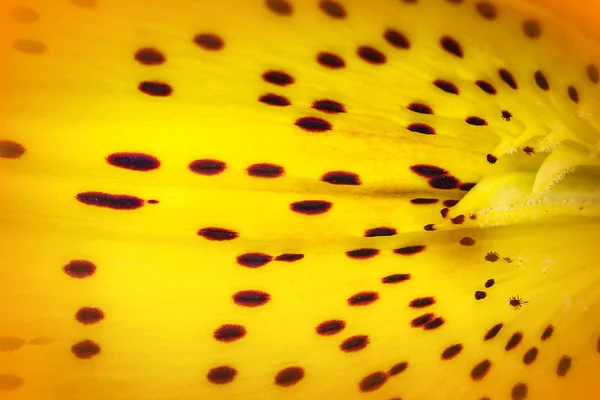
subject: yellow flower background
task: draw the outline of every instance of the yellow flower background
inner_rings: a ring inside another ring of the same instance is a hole
[[[2,400],[376,399],[387,400],[591,400],[600,398],[600,224],[600,161],[599,6],[590,0],[573,6],[561,1],[439,0],[4,0],[0,6],[0,394]]]

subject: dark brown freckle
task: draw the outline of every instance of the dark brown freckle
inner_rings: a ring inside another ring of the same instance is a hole
[[[203,237],[208,240],[217,241],[226,241],[235,239],[238,237],[238,233],[234,231],[222,228],[213,227],[201,228],[197,233],[198,235]]]
[[[505,69],[500,69],[499,71],[499,75],[502,80],[510,87],[513,89],[517,89],[518,87],[517,83],[514,77],[510,72]]]
[[[89,277],[94,274],[96,270],[96,266],[92,262],[85,260],[73,260],[63,267],[63,271],[68,275],[73,278],[81,279]]]
[[[387,373],[379,371],[364,377],[359,384],[360,392],[371,392],[376,390],[380,388],[384,385],[387,380]]]
[[[216,340],[222,342],[232,342],[242,338],[246,335],[246,330],[244,326],[235,324],[225,324],[215,330],[213,335]]]
[[[600,80],[600,74],[597,67],[594,65],[590,65],[586,68],[586,72],[589,80],[593,83],[597,84]]]
[[[424,245],[419,245],[415,246],[408,246],[401,248],[394,249],[393,251],[395,254],[406,255],[411,255],[419,253],[425,250],[426,246]]]
[[[80,202],[87,205],[118,210],[133,210],[143,206],[143,200],[137,197],[126,195],[114,195],[98,192],[84,192],[76,195],[76,199]]]
[[[435,304],[435,299],[432,297],[421,297],[423,298],[418,298],[414,299],[409,303],[409,307],[416,308],[422,308],[430,306],[434,304]]]
[[[579,95],[577,89],[573,86],[569,86],[567,90],[569,98],[575,103],[579,103]]]
[[[417,164],[419,165],[414,165],[410,167],[412,171],[422,177],[433,177],[443,175],[445,175],[449,172],[444,169],[431,165]]]
[[[81,359],[88,359],[93,357],[100,353],[100,346],[96,342],[89,340],[84,340],[73,345],[71,348],[72,353],[77,357]]]
[[[343,341],[340,345],[340,350],[347,352],[355,352],[366,348],[369,343],[369,338],[365,335],[357,335],[349,338]]]
[[[463,237],[460,241],[459,243],[464,246],[472,246],[476,243],[474,239],[470,237]]]
[[[221,366],[212,369],[208,372],[207,376],[207,380],[214,384],[227,384],[233,381],[237,375],[237,370],[231,367],[227,366]]]
[[[389,29],[384,32],[384,37],[388,43],[397,48],[402,49],[410,49],[410,43],[406,36],[402,33],[393,29]]]
[[[374,237],[389,236],[393,236],[397,234],[397,230],[393,228],[383,227],[376,227],[378,228],[373,228],[366,231],[364,235],[366,237]]]
[[[139,153],[129,153],[125,152],[123,153],[113,153],[106,158],[107,162],[113,166],[138,171],[150,171],[159,168],[160,162],[157,158],[147,154]]]
[[[424,226],[424,230],[427,231],[434,231],[436,230],[434,224],[428,224]]]
[[[257,164],[253,164],[247,168],[247,175],[251,176],[263,178],[274,178],[281,177],[284,173],[284,168],[280,165],[265,163],[261,163]]]
[[[449,213],[449,208],[444,208],[440,210],[440,213],[443,218],[447,218],[447,217]]]
[[[457,356],[463,349],[463,345],[461,344],[456,344],[448,347],[442,352],[441,357],[442,360],[448,360],[453,358]]]
[[[571,357],[567,356],[563,356],[559,361],[557,368],[556,373],[559,377],[564,377],[568,372],[571,366],[572,362],[572,361]]]
[[[270,299],[270,295],[265,292],[253,290],[247,290],[238,292],[233,295],[233,301],[238,305],[246,307],[254,307],[261,306],[267,303]]]
[[[532,347],[524,354],[523,359],[523,363],[527,365],[529,365],[534,362],[537,357],[539,351],[536,347]]]
[[[445,323],[445,321],[442,317],[438,317],[425,324],[424,329],[425,330],[431,330],[436,329],[441,326]]]
[[[291,210],[297,213],[308,215],[315,215],[322,214],[327,212],[331,209],[333,204],[329,202],[325,201],[317,200],[308,200],[304,201],[296,202],[290,205]]]
[[[469,217],[470,220],[477,221],[478,219],[478,217],[476,213],[472,212],[470,212]]]
[[[487,154],[486,158],[489,164],[495,164],[497,161],[497,157],[491,154]]]
[[[342,19],[346,17],[346,12],[342,5],[335,1],[329,0],[323,0],[319,3],[319,7],[328,15],[333,18]]]
[[[552,335],[554,331],[554,327],[552,325],[548,325],[544,330],[541,336],[541,340],[544,341],[550,338]]]
[[[196,160],[189,164],[188,168],[194,173],[207,176],[211,176],[219,174],[223,172],[226,168],[226,164],[222,161],[209,159],[202,159],[200,160]]]
[[[422,123],[413,123],[409,125],[408,124],[407,129],[410,131],[423,134],[432,135],[436,133],[434,128],[426,124]]]
[[[193,40],[195,44],[202,48],[206,50],[214,51],[221,50],[224,46],[224,42],[222,38],[217,35],[210,33],[203,33],[195,36]]]
[[[528,37],[533,38],[538,38],[541,34],[541,27],[539,23],[535,20],[529,19],[531,20],[525,20],[523,23],[523,28],[524,32]]]
[[[521,343],[523,336],[523,334],[519,332],[515,332],[508,341],[505,347],[505,351],[509,351],[515,348]]]
[[[390,376],[394,376],[399,374],[405,371],[408,367],[408,362],[401,362],[397,364],[396,364],[389,369],[388,373]]]
[[[330,123],[323,119],[315,117],[303,117],[298,119],[295,123],[295,125],[307,131],[312,132],[324,132],[332,129],[332,125]]]
[[[493,279],[488,279],[485,283],[485,287],[488,288],[492,287],[495,283],[495,280]]]
[[[487,295],[486,292],[482,291],[476,291],[475,294],[475,298],[476,300],[480,300],[486,298]]]
[[[460,182],[455,177],[451,176],[445,176],[443,177],[433,178],[429,180],[429,184],[432,188],[448,190],[455,189],[458,187]]]
[[[280,86],[286,86],[294,83],[294,78],[290,75],[284,72],[280,71],[275,71],[271,70],[266,72],[262,75],[263,78],[266,82]]]
[[[280,15],[284,16],[291,15],[293,11],[293,7],[288,1],[284,0],[266,0],[266,4],[269,9],[273,12]]]
[[[514,400],[523,400],[527,398],[528,392],[528,388],[526,384],[522,383],[518,383],[512,388],[511,393],[511,399]]]
[[[425,104],[419,103],[411,103],[406,107],[410,110],[417,113],[424,114],[432,114],[434,113],[431,107]]]
[[[485,92],[491,95],[495,95],[497,92],[493,85],[488,82],[481,80],[479,80],[475,82],[478,87]]]
[[[483,126],[487,125],[487,122],[482,118],[474,116],[469,116],[471,117],[467,117],[465,120],[468,124],[476,126]]]
[[[534,75],[535,81],[538,87],[544,91],[548,91],[549,89],[549,84],[547,79],[544,74],[540,71],[536,71]]]
[[[346,113],[346,109],[345,109],[344,105],[336,101],[323,99],[325,100],[317,100],[313,103],[312,107],[318,110],[329,114]]]
[[[271,94],[266,94],[259,97],[259,102],[270,105],[274,106],[278,106],[282,107],[289,106],[291,103],[286,97],[275,94],[269,93]]]
[[[300,260],[304,258],[304,254],[298,254],[286,253],[280,255],[275,258],[276,261],[289,262],[294,262]]]
[[[409,201],[413,204],[422,205],[436,204],[440,200],[433,198],[414,198],[416,199],[412,199]]]
[[[442,80],[437,80],[433,82],[435,86],[448,93],[457,95],[459,94],[459,90],[457,86],[452,83],[448,81]]]
[[[322,52],[317,55],[317,60],[319,64],[326,67],[334,69],[339,69],[345,67],[345,62],[340,56],[330,53],[326,52]]]
[[[354,173],[345,171],[333,171],[325,174],[321,177],[321,180],[328,183],[338,185],[360,185],[361,183],[360,179],[358,175]]]
[[[334,335],[340,332],[345,328],[346,324],[343,320],[331,320],[330,321],[326,321],[318,325],[315,329],[319,335],[328,336]]]
[[[104,313],[101,309],[94,307],[82,307],[76,312],[75,317],[77,321],[83,324],[94,324],[99,322],[104,319]]]
[[[463,57],[463,51],[459,43],[453,38],[448,36],[445,36],[440,39],[440,43],[443,49],[452,54],[458,57]]]
[[[494,20],[497,16],[497,12],[495,6],[491,3],[486,1],[483,1],[476,3],[476,9],[479,14],[484,18],[490,20]]]
[[[358,259],[368,259],[373,257],[379,254],[379,250],[377,249],[365,248],[361,249],[358,249],[345,252],[347,256],[351,258]]]
[[[138,89],[142,92],[151,96],[164,97],[172,95],[173,90],[171,86],[167,84],[162,82],[150,81],[143,81],[138,85]]]
[[[476,185],[476,183],[464,183],[460,185],[459,189],[462,191],[469,191],[473,189]]]
[[[486,341],[494,338],[500,331],[503,327],[503,323],[498,323],[488,330],[484,337],[484,341]]]
[[[535,149],[533,147],[529,146],[525,146],[523,149],[524,153],[528,155],[529,156],[535,155]]]
[[[262,253],[247,253],[241,255],[237,257],[237,261],[240,265],[251,268],[257,268],[265,265],[272,260],[272,256]]]
[[[379,296],[376,292],[360,292],[350,297],[346,302],[351,306],[363,306],[368,305],[378,300]]]
[[[362,46],[357,49],[357,53],[359,57],[363,59],[363,60],[372,64],[382,64],[386,62],[386,56],[378,50],[372,47],[368,46]]]
[[[479,381],[483,379],[487,374],[489,371],[491,367],[491,363],[490,361],[486,359],[477,364],[472,370],[470,374],[471,378],[475,381]]]
[[[0,158],[16,159],[21,157],[26,151],[24,147],[20,144],[16,142],[8,140],[0,140]]]
[[[449,208],[455,206],[460,201],[456,200],[445,200],[443,203],[444,206]]]
[[[393,274],[382,278],[382,283],[387,284],[392,284],[406,281],[410,279],[410,274]]]
[[[137,51],[134,56],[137,61],[144,65],[159,65],[165,62],[166,59],[163,53],[158,50],[154,48],[142,48]]]
[[[501,114],[501,118],[508,122],[511,120],[512,116],[512,114],[507,110],[502,110]]]
[[[457,217],[451,219],[451,222],[454,224],[460,224],[464,223],[465,218],[463,214],[456,216]]]
[[[499,260],[499,256],[498,253],[494,252],[488,252],[484,258],[487,261],[491,262],[495,262]]]
[[[279,371],[275,378],[275,384],[282,387],[289,387],[295,385],[303,379],[305,374],[303,368],[295,366],[293,367],[289,367]]]
[[[430,313],[427,313],[415,318],[411,321],[411,326],[415,327],[421,327],[431,322],[434,318],[434,314]]]

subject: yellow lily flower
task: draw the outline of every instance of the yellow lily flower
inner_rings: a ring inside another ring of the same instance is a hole
[[[600,7],[590,0],[575,7],[558,0],[225,0],[221,2],[181,0],[3,0],[0,34],[0,399],[5,400],[193,400],[199,399],[568,400],[600,398],[600,257],[596,249],[600,232],[600,96],[600,31],[595,25]]]

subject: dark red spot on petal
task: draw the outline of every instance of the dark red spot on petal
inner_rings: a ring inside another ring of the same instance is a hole
[[[499,71],[499,75],[502,80],[510,87],[513,89],[517,89],[518,87],[517,83],[513,75],[508,70],[504,69],[500,69]]]
[[[85,340],[74,344],[71,348],[72,353],[77,357],[81,359],[88,359],[93,357],[99,354],[101,349],[99,345],[95,342],[90,340]]]
[[[376,49],[372,47],[368,46],[362,46],[357,49],[357,53],[359,57],[363,59],[363,60],[372,64],[382,64],[386,62],[386,57],[383,53]]]
[[[554,327],[552,325],[548,325],[544,330],[541,336],[541,340],[544,341],[550,338],[552,335],[554,331]]]
[[[315,329],[319,335],[328,336],[334,335],[342,331],[346,327],[346,323],[341,320],[330,320],[320,323]]]
[[[393,236],[397,234],[397,230],[393,228],[385,227],[376,227],[378,228],[373,228],[366,231],[364,235],[366,237],[374,237],[389,236]]]
[[[497,157],[491,154],[487,154],[486,158],[489,164],[495,164],[497,161]]]
[[[254,307],[261,306],[267,303],[270,299],[270,295],[265,292],[255,290],[239,291],[233,295],[233,301],[238,305],[246,307]]]
[[[371,392],[376,390],[380,388],[384,385],[387,380],[387,373],[379,371],[369,375],[362,379],[359,384],[359,388],[361,392]]]
[[[449,212],[449,208],[444,208],[440,210],[440,213],[443,218],[447,218]]]
[[[409,201],[413,204],[422,205],[436,204],[440,200],[433,198],[414,198],[416,199],[412,199]]]
[[[567,90],[568,95],[572,102],[573,101],[575,103],[579,103],[579,94],[577,90],[574,86],[569,86]]]
[[[436,229],[434,224],[428,224],[424,226],[424,230],[427,231],[435,231]]]
[[[476,291],[474,296],[476,300],[481,300],[487,297],[487,296],[486,292],[482,291]]]
[[[448,190],[452,189],[456,189],[459,185],[460,182],[455,177],[451,176],[444,176],[440,177],[436,177],[429,180],[429,184],[432,188]]]
[[[527,365],[529,365],[534,362],[538,355],[539,351],[536,347],[532,347],[524,354],[523,359],[523,363]]]
[[[94,324],[99,322],[104,319],[104,313],[101,309],[94,307],[82,307],[76,312],[75,317],[77,321],[83,324]]]
[[[379,249],[363,248],[362,249],[358,249],[349,251],[346,252],[346,255],[351,258],[358,259],[368,259],[373,257],[379,254]]]
[[[346,339],[342,342],[340,346],[340,350],[347,352],[355,352],[366,348],[369,343],[369,338],[365,335],[357,335]]]
[[[445,200],[443,203],[444,206],[447,207],[452,207],[456,205],[460,201],[456,200]]]
[[[312,106],[313,108],[323,112],[331,114],[344,113],[346,112],[344,105],[336,101],[330,100],[316,100]]]
[[[508,341],[505,347],[505,351],[509,351],[515,348],[521,343],[523,336],[524,335],[520,332],[515,332]]]
[[[275,378],[275,384],[282,387],[287,387],[295,385],[303,379],[305,374],[303,369],[300,367],[293,366],[295,367],[289,367],[279,371]]]
[[[219,241],[225,241],[232,240],[238,237],[238,233],[234,231],[222,228],[212,227],[206,227],[208,228],[203,228],[198,231],[198,235],[203,237],[208,240]]]
[[[490,361],[486,359],[475,365],[470,374],[471,378],[475,381],[479,381],[481,380],[486,376],[490,369],[492,365]]]
[[[527,398],[528,394],[528,388],[526,384],[522,383],[518,383],[512,388],[511,393],[511,399],[514,400],[523,400]]]
[[[240,265],[251,268],[257,268],[265,265],[271,261],[273,257],[269,255],[262,253],[246,253],[237,257],[237,261]]]
[[[568,356],[563,356],[559,361],[559,362],[557,366],[556,374],[561,377],[567,376],[566,375],[570,369],[572,362],[572,358]]]
[[[468,124],[476,126],[483,126],[487,125],[487,121],[486,121],[482,118],[474,116],[469,116],[471,117],[467,117],[465,120]]]
[[[411,321],[411,326],[415,327],[416,328],[418,327],[422,327],[431,322],[434,318],[434,314],[430,313],[427,313],[415,318]]]
[[[538,21],[531,19],[523,21],[523,30],[526,35],[527,36],[531,38],[538,38],[541,34],[541,27]]]
[[[460,185],[459,189],[462,191],[469,191],[473,189],[476,185],[476,183],[464,183]]]
[[[434,304],[435,304],[435,299],[432,297],[424,297],[420,298],[417,298],[412,300],[409,304],[410,307],[415,308],[422,308],[430,306]]]
[[[600,74],[598,68],[594,65],[589,65],[586,69],[586,73],[588,77],[588,78],[592,83],[597,84],[600,80]]]
[[[536,71],[534,75],[534,78],[536,83],[539,88],[545,91],[548,91],[550,87],[549,88],[549,83],[547,79],[544,74],[540,71]]]
[[[333,171],[327,173],[322,176],[322,181],[333,184],[340,185],[360,185],[361,183],[360,179],[358,175],[354,173],[345,171]]]
[[[451,219],[451,222],[454,224],[460,224],[464,223],[465,218],[464,215],[461,214]]]
[[[433,82],[435,86],[448,93],[457,95],[459,94],[459,90],[457,86],[450,82],[445,80],[438,79]]]
[[[476,9],[479,14],[484,18],[488,20],[494,20],[497,16],[497,11],[495,5],[487,1],[481,1],[477,3],[476,4]]]
[[[218,366],[220,367],[213,368],[208,372],[207,376],[207,380],[214,384],[227,384],[233,381],[237,375],[237,370],[231,367],[227,366]]]
[[[266,82],[280,86],[286,86],[294,83],[294,78],[290,75],[281,71],[277,71],[272,70],[265,72],[262,76]]]
[[[488,288],[492,287],[495,283],[495,280],[493,279],[488,279],[485,283],[485,287]]]
[[[320,200],[307,200],[305,201],[295,202],[290,205],[291,210],[298,213],[308,215],[313,215],[322,214],[327,212],[331,209],[333,204],[329,202]]]
[[[303,117],[296,120],[295,125],[307,131],[312,132],[324,132],[332,129],[332,125],[327,121],[323,119],[316,117]]]
[[[453,38],[449,36],[445,36],[440,39],[440,43],[443,49],[452,54],[458,57],[462,57],[464,56],[462,48],[460,44]]]
[[[339,69],[345,67],[345,61],[339,56],[332,53],[322,52],[317,55],[317,62],[323,66],[334,69]]]
[[[429,106],[425,104],[421,103],[411,103],[406,107],[410,110],[417,113],[424,114],[434,114],[433,109]]]
[[[393,274],[382,278],[382,283],[387,284],[393,284],[406,281],[410,279],[410,274]]]
[[[472,246],[476,243],[474,239],[470,237],[462,237],[459,243],[464,246]]]
[[[215,34],[209,33],[203,33],[197,35],[193,38],[194,43],[205,50],[214,51],[221,50],[224,46],[224,42],[222,38]]]
[[[320,9],[331,17],[337,19],[342,19],[346,17],[346,12],[343,6],[339,3],[335,1],[331,0],[322,0],[319,4]]]
[[[443,175],[445,175],[449,172],[444,169],[431,165],[417,164],[419,165],[414,165],[410,167],[412,171],[422,177],[433,177]]]
[[[304,254],[298,254],[286,253],[280,255],[275,258],[276,261],[288,262],[292,262],[300,260],[304,258]]]
[[[118,167],[138,171],[150,171],[159,168],[160,162],[157,158],[147,154],[122,152],[123,153],[113,153],[107,157],[107,162],[112,165]]]
[[[395,254],[406,255],[411,255],[424,251],[426,247],[425,245],[418,245],[416,246],[408,246],[401,248],[394,249],[393,251]]]
[[[216,340],[222,342],[232,342],[242,338],[246,335],[246,329],[244,326],[235,324],[225,324],[215,330],[213,335]]]
[[[259,164],[254,164],[248,167],[247,170],[248,175],[256,177],[267,178],[276,178],[282,176],[284,173],[284,168],[280,165],[265,163],[261,163]]]
[[[259,102],[261,102],[265,104],[282,107],[289,106],[291,103],[286,97],[279,95],[271,93],[267,94],[265,94],[259,97]]]
[[[426,124],[422,123],[413,123],[409,125],[408,124],[407,128],[409,131],[423,134],[432,135],[436,133],[435,129],[432,127]]]
[[[379,297],[378,293],[374,292],[360,292],[350,297],[347,301],[350,306],[363,306],[368,305],[376,301]]]
[[[86,278],[91,276],[95,273],[96,269],[96,265],[89,261],[85,260],[73,260],[63,267],[64,272],[71,277],[81,279]]]
[[[174,89],[168,84],[163,82],[151,81],[143,81],[138,85],[138,89],[142,92],[146,94],[151,96],[162,97],[166,97],[171,95]]]
[[[496,95],[497,91],[493,85],[488,82],[481,80],[479,80],[475,82],[478,87],[485,92],[491,95]]]
[[[442,352],[441,357],[442,360],[448,360],[453,358],[457,356],[463,349],[463,345],[461,344],[456,344],[448,347]]]
[[[197,174],[209,176],[216,175],[222,173],[226,169],[226,165],[223,161],[208,159],[202,159],[200,160],[196,160],[189,164],[189,168],[191,171]]]
[[[163,53],[158,50],[154,48],[142,48],[137,51],[134,56],[136,60],[140,63],[144,65],[159,65],[165,62],[166,58]]]
[[[484,341],[490,340],[491,339],[497,336],[497,335],[503,327],[503,323],[498,323],[488,330],[484,337]]]
[[[390,376],[394,376],[399,374],[405,371],[408,367],[408,362],[401,362],[397,364],[396,364],[389,369],[388,373]]]
[[[143,200],[137,197],[126,195],[115,195],[99,192],[84,192],[76,195],[76,199],[80,202],[87,205],[118,210],[131,210],[139,208],[143,206],[144,202]]]
[[[0,158],[16,159],[21,157],[27,150],[20,144],[16,142],[8,140],[0,140]]]
[[[436,329],[443,325],[445,322],[445,321],[442,317],[439,317],[435,318],[431,321],[425,324],[424,329],[427,330],[431,330]]]
[[[402,33],[393,29],[389,29],[384,32],[384,37],[387,42],[393,46],[400,49],[410,49],[410,43],[407,37]]]

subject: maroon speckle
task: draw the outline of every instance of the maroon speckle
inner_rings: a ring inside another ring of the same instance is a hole
[[[366,231],[364,235],[366,237],[374,237],[389,236],[393,236],[397,234],[397,230],[393,228],[385,227],[376,227],[378,228],[373,228]]]
[[[591,64],[587,66],[586,71],[588,78],[592,83],[597,84],[600,80],[600,74],[598,69],[595,65]]]
[[[203,159],[199,160],[196,160],[189,164],[189,168],[193,173],[209,176],[216,175],[222,173],[226,168],[226,164],[222,161],[210,159]]]
[[[439,177],[433,178],[429,180],[429,184],[432,188],[448,190],[455,189],[459,186],[460,182],[455,177],[451,176],[443,176]]]
[[[570,369],[572,362],[572,358],[568,356],[563,356],[559,361],[557,368],[556,373],[559,377],[563,377],[567,374]]]
[[[476,185],[476,183],[464,183],[460,185],[459,189],[462,191],[469,191],[475,187]]]
[[[295,385],[303,379],[305,374],[303,369],[300,367],[288,367],[278,372],[275,378],[275,384],[282,387],[287,387]]]
[[[271,93],[267,94],[265,94],[259,97],[258,101],[269,105],[282,107],[286,106],[289,106],[291,103],[286,97],[279,95]]]
[[[524,335],[520,332],[515,332],[510,338],[507,343],[505,347],[505,351],[509,351],[515,348],[521,343],[523,336]]]
[[[222,384],[227,384],[233,381],[237,375],[237,370],[231,367],[227,366],[221,366],[212,369],[208,372],[207,376],[207,380],[212,383],[221,385]]]
[[[440,39],[440,43],[443,49],[452,54],[458,57],[462,58],[464,54],[461,46],[454,38],[447,36],[445,36]]]
[[[142,48],[137,51],[134,56],[137,61],[144,65],[159,65],[165,62],[166,59],[163,53],[158,50],[154,48]]]
[[[73,260],[63,267],[64,272],[71,277],[81,279],[89,277],[93,275],[96,270],[96,266],[92,262],[85,260]]]
[[[539,88],[545,91],[548,91],[550,87],[549,88],[549,83],[547,79],[544,74],[540,71],[536,71],[534,75],[534,78],[536,83]]]
[[[350,297],[347,301],[350,306],[363,306],[368,305],[376,301],[379,297],[378,293],[374,292],[360,292]]]
[[[0,140],[0,158],[17,159],[21,157],[26,151],[25,147],[18,143],[13,141],[7,140]]]
[[[320,335],[327,336],[331,336],[336,334],[340,332],[345,328],[346,324],[343,320],[330,320],[321,323],[315,328],[316,332]]]
[[[461,214],[451,219],[451,222],[454,224],[459,225],[465,222],[465,216]]]
[[[233,295],[233,301],[238,305],[246,307],[254,307],[261,306],[267,303],[270,299],[270,295],[265,292],[255,290],[239,291]]]
[[[208,240],[217,241],[226,241],[235,239],[238,237],[238,233],[234,231],[222,228],[214,227],[206,227],[208,228],[203,228],[199,230],[197,234],[203,237]]]
[[[389,372],[387,373],[391,376],[394,376],[399,374],[405,371],[408,367],[408,362],[401,362],[397,364],[396,364],[390,368]]]
[[[317,60],[319,64],[326,67],[334,69],[339,69],[345,67],[345,61],[339,56],[332,53],[322,52],[317,55]]]
[[[438,317],[425,324],[424,329],[427,330],[431,330],[436,329],[443,325],[445,322],[445,321],[442,317]]]
[[[411,199],[410,201],[412,204],[425,205],[435,204],[440,200],[433,198],[414,198],[416,199]]]
[[[432,297],[424,297],[420,298],[417,298],[412,300],[409,304],[410,307],[415,308],[422,308],[430,306],[434,304],[435,304],[435,299]]]
[[[247,168],[247,175],[251,176],[263,178],[276,178],[282,176],[284,173],[284,167],[275,164],[265,163],[261,163],[257,164],[253,164]]]
[[[315,117],[303,117],[296,120],[295,125],[307,131],[312,132],[324,132],[332,129],[332,125],[327,121],[321,118]]]
[[[100,322],[104,317],[104,313],[101,309],[94,307],[82,307],[76,312],[75,317],[77,321],[83,324],[94,324]]]
[[[365,335],[357,335],[346,339],[340,345],[340,350],[347,352],[355,352],[366,348],[369,343],[369,338]]]
[[[428,224],[424,226],[424,230],[427,231],[435,231],[436,229],[435,230],[435,225],[433,224]]]
[[[272,70],[265,72],[262,76],[266,82],[280,86],[286,86],[294,83],[294,78],[290,75],[281,71],[277,71]]]
[[[154,199],[147,200],[147,203],[152,204],[158,204],[159,202],[160,201],[155,199]]]
[[[113,153],[107,157],[107,162],[112,165],[118,167],[138,171],[150,171],[159,168],[160,162],[157,158],[147,154],[122,152],[123,153]]]
[[[489,371],[491,367],[491,363],[490,361],[486,359],[477,364],[472,370],[470,374],[471,378],[475,381],[479,381],[483,379],[487,374]]]
[[[495,164],[497,161],[497,157],[491,154],[487,154],[486,158],[489,164]]]
[[[525,20],[523,23],[523,30],[526,35],[527,36],[533,39],[538,38],[541,34],[541,27],[539,23],[535,20],[529,19],[530,20]]]
[[[476,241],[473,238],[469,237],[463,237],[459,242],[461,245],[466,246],[471,246],[475,245]]]
[[[443,203],[444,206],[447,207],[452,207],[456,205],[460,201],[456,200],[445,200]]]
[[[499,71],[499,75],[502,80],[510,87],[513,89],[517,89],[518,87],[517,83],[513,75],[508,70],[504,69],[500,69]]]
[[[495,95],[497,92],[493,85],[488,82],[481,80],[479,80],[475,82],[478,87],[485,92],[491,95]]]
[[[552,336],[554,329],[555,328],[551,325],[548,325],[544,330],[541,336],[541,340],[544,341],[548,339]]]
[[[417,113],[424,114],[432,114],[434,113],[431,107],[425,104],[419,103],[411,103],[406,107],[410,110]]]
[[[487,296],[486,292],[482,291],[476,291],[474,296],[476,300],[481,300],[487,297]]]
[[[410,43],[406,36],[402,33],[393,29],[389,29],[384,32],[384,37],[388,43],[397,48],[402,49],[410,49]]]
[[[195,36],[193,40],[195,44],[204,49],[212,51],[221,50],[224,46],[224,42],[222,38],[214,34],[210,33],[203,33]]]
[[[435,129],[432,127],[426,124],[422,123],[413,123],[409,125],[408,124],[407,128],[409,131],[423,134],[432,135],[436,133]]]
[[[138,89],[142,92],[151,96],[162,97],[170,96],[173,92],[173,88],[168,84],[163,82],[151,81],[143,81],[138,85]]]
[[[99,192],[84,192],[76,195],[76,199],[80,202],[87,205],[120,210],[131,210],[139,208],[143,206],[144,202],[143,200],[137,197],[126,195],[115,195]]]
[[[415,327],[415,328],[424,326],[425,325],[431,322],[434,318],[434,314],[430,313],[427,313],[415,318],[411,321],[411,326]]]
[[[444,208],[440,210],[440,213],[443,218],[447,218],[449,212],[449,208]]]
[[[373,257],[379,254],[379,249],[363,248],[362,249],[358,249],[349,251],[346,252],[346,255],[351,258],[358,259],[368,259]]]
[[[459,94],[459,90],[457,86],[450,82],[445,80],[442,80],[438,79],[433,82],[434,85],[439,88],[445,92],[452,94],[458,95]]]
[[[484,337],[484,341],[486,341],[494,338],[500,331],[503,327],[503,323],[498,323],[488,330]]]
[[[487,124],[487,122],[482,118],[475,116],[472,116],[468,117],[464,120],[469,124],[475,126],[486,126]]]
[[[342,5],[335,1],[331,0],[322,0],[319,4],[320,8],[328,15],[333,18],[342,19],[346,17],[346,12]]]
[[[382,278],[382,283],[387,284],[393,284],[406,281],[410,279],[410,274],[393,274]]]
[[[416,246],[408,246],[401,248],[394,249],[393,251],[395,254],[406,255],[411,255],[424,251],[426,247],[425,245],[418,245]]]
[[[514,400],[523,400],[527,398],[528,394],[528,388],[526,384],[522,383],[518,383],[512,388],[511,393],[511,399]]]
[[[573,101],[575,103],[579,103],[579,94],[577,90],[574,86],[569,86],[567,90],[568,95],[572,102]]]
[[[436,166],[420,164],[418,165],[411,166],[411,170],[415,173],[422,177],[432,177],[445,175],[449,172],[444,169],[440,168]]]
[[[476,4],[476,9],[480,15],[484,18],[488,20],[494,20],[497,16],[497,11],[495,6],[491,3],[487,1],[481,1],[477,3]]]
[[[89,340],[85,340],[74,344],[71,348],[72,353],[77,357],[81,359],[88,359],[93,357],[100,353],[100,346],[96,342]]]
[[[331,209],[333,204],[329,202],[320,200],[307,200],[305,201],[295,202],[290,205],[291,210],[295,212],[307,215],[315,215],[322,214],[327,212]]]
[[[330,114],[345,113],[346,111],[344,105],[336,101],[330,100],[315,100],[312,106],[313,108],[326,113]]]
[[[363,59],[363,60],[372,64],[382,64],[386,62],[386,56],[378,50],[372,47],[368,46],[362,46],[357,49],[357,53],[359,57]]]
[[[384,385],[387,380],[387,373],[380,371],[368,375],[360,381],[359,386],[361,392],[371,392],[376,390],[380,388]]]
[[[289,262],[294,262],[300,260],[304,258],[304,254],[285,253],[280,255],[275,258],[276,261]]]
[[[332,184],[341,185],[360,185],[361,183],[360,179],[358,175],[354,173],[345,171],[333,171],[327,173],[322,176],[322,181]]]
[[[246,335],[246,330],[244,326],[235,324],[225,324],[215,330],[213,335],[216,340],[222,342],[232,342],[242,338]]]
[[[484,287],[488,288],[492,287],[495,283],[495,280],[493,279],[488,279],[485,283]]]
[[[442,353],[441,358],[443,360],[448,360],[453,358],[457,356],[463,349],[463,345],[461,344],[456,344],[446,348]]]
[[[538,355],[539,351],[536,347],[532,347],[524,354],[523,359],[523,363],[527,365],[529,365],[534,362]]]
[[[265,265],[271,261],[273,257],[269,255],[262,253],[246,253],[237,257],[237,261],[240,265],[251,268],[257,268]]]

